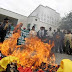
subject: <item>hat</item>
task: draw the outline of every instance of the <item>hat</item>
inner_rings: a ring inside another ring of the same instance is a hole
[[[3,20],[9,20],[7,17]]]

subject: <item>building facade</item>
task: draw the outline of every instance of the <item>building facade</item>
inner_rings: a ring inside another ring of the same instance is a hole
[[[16,23],[17,24],[21,22],[23,23],[23,27],[27,27],[27,17],[14,12],[1,8],[0,9],[0,22],[2,22],[6,16],[7,17],[9,18],[11,23],[13,23],[16,27]]]
[[[36,27],[37,32],[39,30],[41,26],[44,26],[48,31],[49,27],[52,27],[53,30],[58,28],[59,23],[60,19],[60,14],[58,13],[53,9],[49,7],[41,5],[39,5],[28,17],[28,21],[27,22],[29,23],[27,23],[30,27],[31,28],[34,24]]]
[[[14,12],[1,8],[0,9],[0,22],[3,21],[4,18],[7,17],[11,20],[9,21],[15,25],[19,23],[20,22],[24,23],[23,24],[23,27],[27,27],[25,28],[31,29],[33,25],[34,26],[35,26],[36,31],[38,31],[42,25],[43,26],[46,27],[44,28],[48,30],[50,26],[51,28],[52,26],[52,30],[56,29],[55,30],[58,28],[60,19],[60,14],[58,13],[53,9],[49,7],[41,5],[40,5],[27,17]]]

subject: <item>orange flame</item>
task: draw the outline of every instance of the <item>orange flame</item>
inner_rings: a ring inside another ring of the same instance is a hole
[[[11,36],[10,38],[5,40],[2,45],[1,50],[2,53],[7,56],[8,55],[15,50],[15,46],[17,45],[17,40],[20,36],[20,30],[22,23],[19,23],[15,28],[13,32],[12,38]]]
[[[36,37],[32,38],[34,37],[26,38],[26,40],[25,45],[21,45],[17,46],[17,38],[19,38],[20,34],[20,29],[16,28],[19,27],[18,25],[15,29],[13,34],[12,37],[11,37],[8,39],[4,41],[2,46],[1,51],[4,55],[9,56],[9,55],[18,57],[20,61],[20,64],[25,67],[29,67],[33,66],[33,68],[35,68],[41,65],[42,62],[44,62],[48,64],[54,64],[55,62],[55,58],[54,54],[51,54],[51,49],[54,45],[54,43],[51,45],[47,43],[43,43],[39,38]]]

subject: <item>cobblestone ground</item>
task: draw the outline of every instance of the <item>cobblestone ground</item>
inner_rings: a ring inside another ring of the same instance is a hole
[[[72,60],[72,55],[65,54],[55,53],[56,61],[56,62],[59,66],[61,61],[63,59],[68,59]]]

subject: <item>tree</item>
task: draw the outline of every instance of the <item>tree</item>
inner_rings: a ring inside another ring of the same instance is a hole
[[[72,29],[72,13],[71,11],[68,15],[67,13],[67,16],[62,18],[62,19],[60,23],[61,25],[59,27],[60,29],[64,29],[67,30]]]

